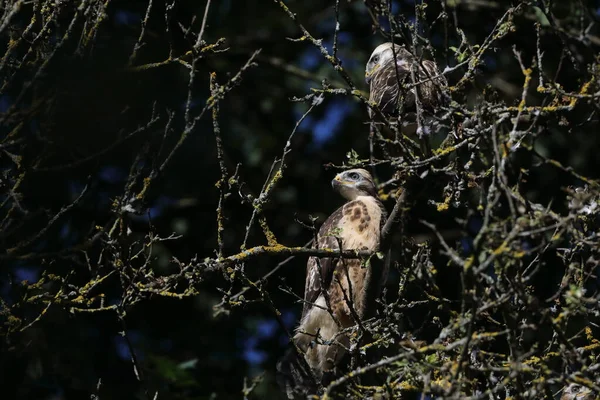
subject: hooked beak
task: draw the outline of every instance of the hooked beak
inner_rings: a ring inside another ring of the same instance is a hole
[[[341,178],[338,174],[331,182],[333,190],[334,189],[338,189],[343,186],[346,186],[349,182],[342,179]]]
[[[380,67],[379,64],[375,64],[371,70],[365,72],[365,80],[367,84],[371,84],[370,83],[375,73],[379,68]]]

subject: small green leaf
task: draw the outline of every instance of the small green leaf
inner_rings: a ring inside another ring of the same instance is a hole
[[[539,23],[543,26],[550,26],[550,23],[544,12],[538,7],[537,6],[533,6],[534,13]]]

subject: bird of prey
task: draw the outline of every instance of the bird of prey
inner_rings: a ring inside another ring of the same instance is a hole
[[[563,389],[563,393],[559,400],[593,400],[595,397],[590,389],[589,389],[584,386],[577,384],[573,383]]]
[[[379,290],[387,275],[387,263],[383,268],[375,267],[378,263],[374,261],[367,267],[358,259],[327,257],[320,258],[312,257],[307,262],[304,303],[301,321],[295,332],[293,339],[296,346],[301,351],[306,362],[301,365],[291,360],[289,352],[277,366],[281,378],[280,384],[286,391],[289,398],[297,398],[292,392],[300,386],[306,385],[306,376],[312,376],[312,381],[324,381],[324,375],[331,376],[336,366],[341,360],[350,344],[349,338],[341,331],[357,324],[372,308],[372,299],[378,295]],[[328,249],[378,251],[382,227],[385,222],[386,214],[384,207],[377,197],[376,186],[369,172],[363,169],[353,169],[338,174],[332,181],[333,189],[348,201],[330,215],[320,228],[313,248]],[[303,365],[308,365],[313,372],[309,375]]]
[[[367,304],[365,294],[371,278],[370,269],[363,266],[360,259],[320,258],[309,258],[307,266],[304,301],[304,307],[300,324],[296,330],[294,340],[296,344],[305,354],[305,359],[318,377],[323,373],[332,369],[344,354],[344,347],[348,345],[348,338],[339,334],[340,330],[356,325],[355,317],[362,318],[365,313]],[[376,188],[370,173],[363,169],[354,169],[338,174],[332,181],[333,188],[343,196],[348,202],[334,212],[322,225],[317,236],[317,247],[334,249],[374,251],[378,249],[382,225],[385,221],[385,209],[377,197]],[[330,341],[333,344],[322,344]]]
[[[441,74],[433,61],[416,59],[405,47],[388,42],[378,46],[371,55],[365,69],[365,78],[370,90],[369,101],[378,107],[385,116],[398,118],[404,127],[410,126],[416,128],[417,123],[417,96],[423,123],[423,132],[417,132],[420,137],[431,132],[432,117],[447,100],[443,89],[448,86],[445,77]],[[373,118],[373,111],[369,109],[370,118]]]

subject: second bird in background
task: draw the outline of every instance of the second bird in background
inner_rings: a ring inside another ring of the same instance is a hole
[[[422,139],[435,129],[435,115],[446,102],[448,98],[444,93],[447,86],[446,78],[440,72],[435,62],[428,60],[420,60],[408,51],[405,47],[388,42],[378,46],[372,53],[366,66],[365,75],[366,81],[369,85],[369,99],[372,104],[376,105],[387,118],[396,118],[401,124],[403,133],[407,135],[415,133]],[[421,113],[422,131],[418,131],[418,112]],[[370,118],[374,120],[376,114],[369,108]],[[420,109],[417,108],[417,98],[420,105]]]

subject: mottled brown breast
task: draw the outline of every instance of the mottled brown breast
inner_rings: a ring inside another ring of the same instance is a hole
[[[372,219],[367,206],[364,202],[360,201],[354,201],[347,204],[344,208],[344,214],[349,221],[354,223],[356,227],[359,232],[363,232],[367,228],[370,223]]]
[[[378,202],[375,198],[368,196],[360,196],[355,200],[348,203],[343,207],[343,218],[339,223],[339,227],[342,231],[343,247],[347,249],[372,250],[376,249],[379,243],[379,239],[381,226],[382,212]]]

